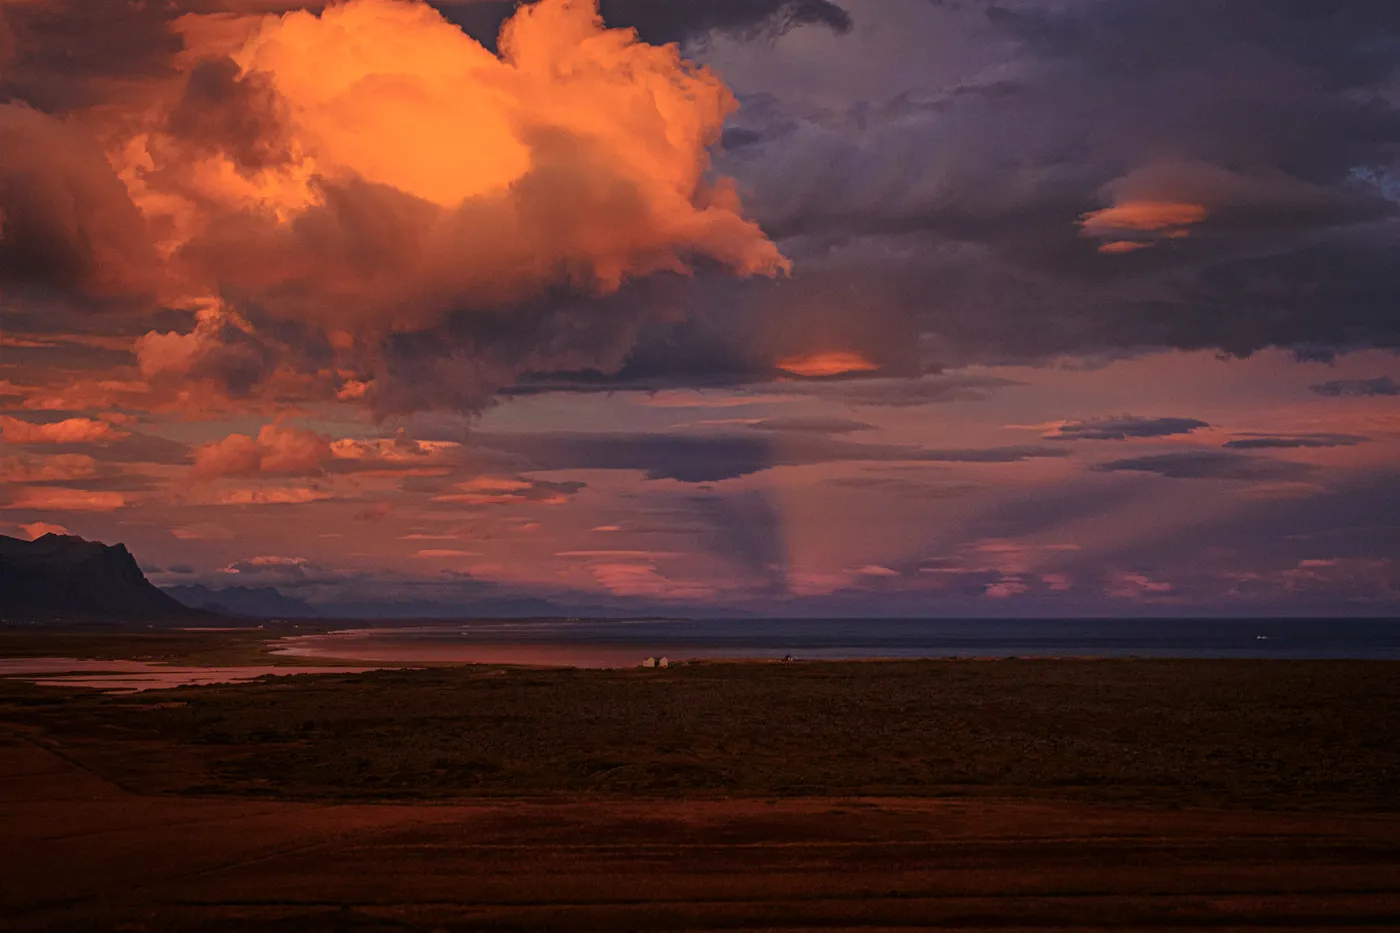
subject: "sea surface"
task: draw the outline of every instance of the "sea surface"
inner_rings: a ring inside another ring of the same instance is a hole
[[[286,638],[277,643],[276,651],[295,656],[403,663],[442,661],[577,667],[631,667],[652,656],[677,661],[714,658],[821,660],[897,658],[1100,657],[1334,659],[1400,659],[1400,620],[1165,619],[1153,620],[801,620],[749,619],[745,620],[669,620],[467,621],[388,628],[365,628]]]

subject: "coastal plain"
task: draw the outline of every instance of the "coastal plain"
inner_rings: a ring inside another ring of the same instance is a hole
[[[270,678],[258,682],[111,695],[0,679],[0,930],[403,930],[822,929],[1328,930],[1400,928],[1400,684],[1388,662],[1002,660],[833,663],[701,663],[660,670],[593,671],[464,666]],[[247,633],[0,635],[0,655],[143,657],[188,663],[278,662]]]

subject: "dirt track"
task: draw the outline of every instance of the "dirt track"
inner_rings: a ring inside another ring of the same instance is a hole
[[[614,799],[359,805],[142,796],[129,793],[50,748],[20,740],[0,744],[0,896],[11,930],[522,930],[916,928],[1130,930],[1191,929],[1400,929],[1400,817],[1139,811],[1085,805],[1000,801],[790,799],[626,802]]]

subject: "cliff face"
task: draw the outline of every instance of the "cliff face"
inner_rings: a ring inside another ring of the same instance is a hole
[[[31,542],[0,535],[0,618],[21,619],[71,618],[78,619],[141,619],[162,620],[200,615],[158,590],[145,577],[130,552],[121,544],[110,546],[76,537],[48,534]]]

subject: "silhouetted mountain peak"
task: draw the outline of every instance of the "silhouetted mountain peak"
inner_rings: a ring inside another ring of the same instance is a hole
[[[74,536],[49,533],[31,541],[0,535],[0,616],[12,618],[152,619],[161,620],[198,614],[163,593],[148,581],[131,553],[123,544],[108,545]]]

